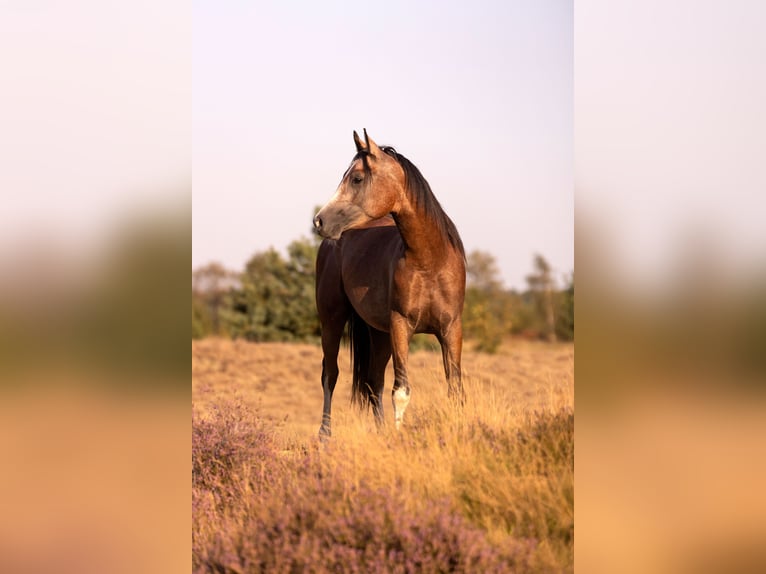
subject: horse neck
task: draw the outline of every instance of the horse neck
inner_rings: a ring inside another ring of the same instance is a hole
[[[402,206],[393,216],[402,237],[405,247],[405,256],[412,261],[424,266],[441,262],[450,248],[449,240],[443,236],[438,225],[415,207],[414,203],[409,196],[405,195]]]

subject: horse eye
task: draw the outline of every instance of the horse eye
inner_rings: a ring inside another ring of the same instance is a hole
[[[356,175],[357,176],[352,176],[352,183],[356,184],[360,184],[363,180],[364,179],[360,176]]]

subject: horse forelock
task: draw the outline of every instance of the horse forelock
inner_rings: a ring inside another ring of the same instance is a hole
[[[360,150],[355,154],[350,163],[343,177],[344,179],[350,172],[357,160],[361,160],[363,164],[363,170],[366,176],[371,175],[371,168],[367,157],[374,157],[369,151],[365,150]]]

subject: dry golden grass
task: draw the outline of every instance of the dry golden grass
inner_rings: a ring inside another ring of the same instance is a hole
[[[259,563],[259,568],[300,569],[307,556],[323,556],[318,548],[343,548],[357,558],[317,564],[312,571],[365,571],[389,571],[393,563],[382,557],[392,548],[409,547],[408,555],[416,561],[454,557],[457,571],[470,571],[484,561],[503,571],[571,571],[573,567],[574,490],[573,447],[573,345],[510,341],[494,356],[466,351],[463,360],[467,402],[462,409],[448,401],[439,352],[418,351],[410,355],[412,398],[401,433],[393,429],[393,414],[387,404],[387,427],[379,432],[370,413],[360,413],[351,406],[348,350],[342,348],[341,371],[333,407],[333,439],[324,446],[316,439],[321,415],[321,349],[312,345],[254,344],[224,340],[193,341],[193,408],[197,415],[195,428],[198,477],[207,477],[193,489],[198,510],[193,519],[195,571],[214,571],[225,562],[232,571],[249,568],[277,543],[291,549]],[[418,550],[417,535],[430,527],[436,537],[456,529],[466,541],[475,527],[481,538],[467,545],[442,539],[433,555]],[[276,461],[263,452],[266,436],[280,454]],[[360,491],[377,498],[378,515],[369,515],[371,500],[358,496]],[[442,568],[419,562],[414,571],[438,571]],[[351,517],[352,530],[340,535],[345,515]],[[371,529],[373,542],[358,541],[364,528]],[[444,526],[451,516],[469,526]],[[419,516],[436,516],[436,522],[419,523]],[[398,530],[379,533],[393,522],[401,525]],[[385,394],[390,395],[392,377],[389,369]],[[306,527],[306,513],[320,521]],[[363,550],[384,553],[372,558]],[[214,468],[228,468],[220,478]]]
[[[236,397],[247,404],[258,408],[260,414],[281,422],[285,431],[304,438],[315,435],[321,422],[322,392],[320,380],[322,354],[319,346],[304,344],[269,343],[256,344],[223,339],[207,339],[192,342],[192,402],[203,413],[207,405]],[[495,356],[465,350],[463,356],[463,370],[469,406],[480,392],[483,402],[491,401],[499,410],[491,416],[574,407],[574,345],[570,343],[550,344],[510,339]],[[411,354],[409,362],[412,398],[404,420],[446,401],[447,395],[440,353],[418,351]],[[350,404],[351,377],[348,348],[342,346],[338,361],[341,370],[333,401],[334,432],[341,431],[344,417],[356,415]],[[393,381],[392,367],[389,363],[384,394],[387,422],[394,423],[389,399]]]

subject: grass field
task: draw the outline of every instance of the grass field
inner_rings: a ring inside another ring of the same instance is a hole
[[[420,351],[410,354],[411,401],[401,434],[393,430],[393,412],[386,400],[387,427],[378,432],[370,413],[359,413],[350,404],[350,375],[347,349],[341,349],[341,372],[333,406],[333,439],[323,446],[316,438],[321,416],[321,350],[312,345],[260,344],[212,339],[193,342],[193,568],[200,572],[436,572],[573,571],[574,508],[574,346],[509,340],[496,356],[464,351],[463,368],[468,401],[462,410],[448,402],[439,353]],[[392,377],[389,371],[385,397],[390,396]]]

